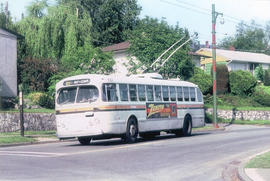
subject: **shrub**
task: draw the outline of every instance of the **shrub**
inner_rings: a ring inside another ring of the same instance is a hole
[[[270,69],[269,69],[265,71],[264,76],[264,85],[266,86],[270,86]]]
[[[49,94],[43,94],[40,98],[38,104],[39,105],[42,107],[50,109],[53,109],[55,105],[54,106],[54,101],[53,97],[48,95]]]
[[[217,84],[217,94],[223,94],[228,92],[229,82],[229,73],[227,65],[223,64],[217,64],[216,66],[216,70],[217,76],[216,74]]]
[[[256,79],[262,81],[263,83],[264,77],[264,71],[261,64],[260,65],[256,67],[254,71],[254,75]]]
[[[255,86],[256,88],[257,82],[255,78],[254,78],[250,72],[241,70],[237,70],[239,71],[234,71],[230,72],[229,77],[229,81],[231,93],[237,95],[243,95],[241,96],[247,95],[251,95],[255,90]]]
[[[42,106],[40,107],[52,109],[54,108],[54,101],[53,97],[46,93],[39,92],[36,92],[29,94],[27,97],[31,100],[32,104]]]
[[[258,88],[253,94],[253,96],[252,96],[255,101],[264,106],[270,106],[270,94],[269,94],[264,91],[262,90],[264,89]]]
[[[211,89],[212,91],[212,78],[211,76],[207,74],[203,71],[198,68],[196,68],[194,72],[193,78],[192,76],[191,79],[189,79],[190,82],[194,82],[193,83],[198,85],[204,95],[205,95],[212,92]]]

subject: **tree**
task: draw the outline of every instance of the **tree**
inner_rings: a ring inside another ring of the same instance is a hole
[[[39,80],[43,79],[42,81],[47,82],[56,74],[64,75],[63,78],[71,72],[74,74],[83,73],[91,73],[98,72],[107,73],[111,72],[114,62],[111,55],[107,53],[103,53],[99,48],[95,48],[92,44],[91,37],[91,19],[87,10],[77,1],[72,1],[68,0],[64,1],[59,1],[59,4],[48,7],[46,5],[46,0],[37,1],[28,7],[28,15],[16,24],[18,32],[23,35],[24,39],[20,41],[19,40],[18,53],[20,60],[18,69],[22,76],[17,77],[23,77],[23,79],[18,81],[27,85],[30,90],[36,90],[36,88],[32,86],[31,80],[35,80],[28,73],[37,76],[36,72],[32,72],[33,67],[29,66],[25,66],[29,61],[27,57],[31,57],[31,61],[34,64],[38,63],[42,64],[46,60],[50,60],[49,64],[55,66],[57,71],[50,74],[48,76],[42,75]],[[41,89],[46,91],[52,82],[44,84]],[[39,70],[40,74],[45,74],[45,73]],[[48,13],[43,13],[45,11]]]
[[[268,31],[260,28],[259,29],[255,22],[256,21],[252,21],[250,25],[246,25],[243,21],[237,25],[237,28],[235,36],[225,37],[222,41],[218,46],[220,48],[225,48],[227,49],[231,47],[229,46],[233,46],[236,50],[245,51],[250,51],[260,53],[270,53],[269,40],[269,35],[267,38]],[[270,30],[270,25],[269,28]]]
[[[121,42],[126,39],[124,32],[127,30],[132,30],[136,25],[138,20],[138,16],[140,13],[141,8],[137,4],[137,0],[81,0],[80,2],[83,7],[87,9],[92,20],[93,25],[91,29],[93,39],[92,39],[94,46],[103,46]]]
[[[173,26],[169,26],[165,20],[157,21],[159,20],[147,17],[140,21],[134,30],[127,32],[129,40],[131,44],[130,51],[131,55],[136,56],[140,62],[135,68],[142,66],[150,67],[150,66],[161,54],[178,40],[183,37],[185,38],[178,45],[178,46],[182,43],[189,38],[189,34],[187,30],[179,27],[178,25],[174,27]],[[159,71],[164,77],[175,77],[179,76],[185,80],[189,78],[193,75],[193,70],[195,66],[190,57],[188,53],[190,49],[190,45],[186,44],[173,55],[168,61]],[[163,59],[166,59],[168,56],[174,49],[171,51],[169,51]]]
[[[0,28],[4,28],[13,30],[14,26],[14,24],[11,17],[10,10],[9,12],[6,5],[5,9],[3,3],[1,3],[0,6]]]

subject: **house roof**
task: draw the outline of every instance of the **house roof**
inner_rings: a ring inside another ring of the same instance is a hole
[[[254,53],[250,52],[234,51],[230,50],[216,49],[216,54],[223,57],[227,59],[227,61],[233,61],[246,62],[259,63],[263,63],[270,64],[270,56],[267,55],[262,53]],[[212,52],[212,49],[206,48],[202,48],[195,53],[197,53],[199,54],[206,51],[208,52]]]
[[[106,52],[113,51],[125,50],[129,48],[130,47],[130,43],[127,41],[125,42],[124,42],[116,44],[102,48],[102,51]]]
[[[24,38],[24,37],[16,32],[13,31],[2,27],[1,29],[0,27],[0,31],[3,31],[3,35],[2,32],[0,35],[10,36],[16,38],[20,39]]]

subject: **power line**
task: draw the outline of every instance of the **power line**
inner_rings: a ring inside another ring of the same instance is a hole
[[[206,13],[212,11],[209,9],[200,7],[191,3],[186,2],[181,0],[175,0],[179,3],[175,3],[165,0],[159,0],[161,1],[168,4],[178,7],[187,9],[198,13],[205,14],[211,16],[211,13]],[[227,21],[237,24],[243,24],[243,25],[248,27],[261,29],[265,31],[267,31],[267,28],[262,25],[257,24],[253,25],[249,25],[245,23],[244,22],[244,21],[238,18],[224,14],[223,15]],[[197,9],[193,8],[196,7]],[[190,6],[192,7],[189,7]]]

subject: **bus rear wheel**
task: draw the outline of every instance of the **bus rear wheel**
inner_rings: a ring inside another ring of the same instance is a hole
[[[192,121],[191,117],[187,115],[184,119],[184,121],[183,128],[179,130],[175,131],[176,136],[191,136],[192,130]]]
[[[127,126],[125,137],[124,139],[126,143],[133,143],[137,141],[138,133],[138,126],[135,119],[134,118],[130,118],[128,121]]]
[[[78,140],[80,143],[80,144],[85,145],[89,145],[91,140],[91,138],[89,137],[79,137]]]

